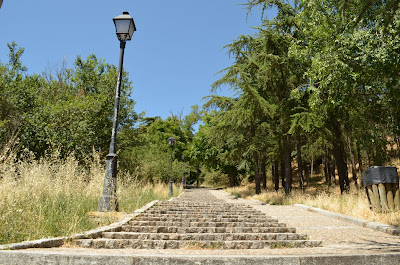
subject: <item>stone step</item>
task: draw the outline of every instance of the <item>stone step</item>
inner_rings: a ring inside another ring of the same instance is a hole
[[[168,209],[164,210],[160,209],[151,209],[147,211],[146,212],[146,213],[157,214],[185,214],[189,213],[202,214],[228,214],[243,215],[247,215],[262,214],[262,213],[254,211],[237,211],[217,210],[212,209],[206,210],[197,210],[199,211],[193,210],[182,210]]]
[[[116,232],[101,232],[101,238],[93,239],[88,238],[75,240],[76,245],[81,247],[102,248],[173,249],[181,248],[208,249],[253,249],[283,247],[312,247],[321,245],[320,241],[307,240],[307,236],[303,234],[297,234],[295,228],[289,228],[283,223],[279,223],[276,218],[269,217],[247,205],[239,204],[231,204],[221,200],[217,200],[208,190],[187,191],[181,197],[168,202],[162,202],[152,207],[124,225]]]
[[[166,226],[162,226],[158,227],[152,226],[124,226],[121,228],[121,232],[129,232],[152,233],[296,233],[295,228],[279,227],[188,227]]]
[[[172,233],[147,233],[125,232],[105,232],[102,234],[102,238],[117,239],[130,239],[153,240],[178,240],[201,241],[228,241],[251,240],[306,240],[308,236],[304,234],[288,233],[190,233],[186,234]]]
[[[164,214],[158,213],[144,213],[139,216],[147,217],[145,216],[156,217],[170,217],[191,218],[195,217],[210,218],[242,218],[246,219],[251,218],[268,218],[267,216],[263,214],[243,215],[236,213],[238,214],[220,214],[216,213],[212,214],[189,213],[162,213]]]
[[[277,219],[269,218],[266,217],[264,218],[213,218],[190,217],[187,218],[173,217],[166,216],[158,217],[143,216],[143,217],[139,216],[134,219],[136,221],[167,221],[174,222],[178,221],[193,222],[246,222],[253,221],[251,222],[262,223],[268,223],[270,222],[275,223],[279,221]]]
[[[153,208],[149,210],[160,211],[180,212],[203,212],[207,213],[210,212],[235,213],[248,213],[252,214],[257,213],[261,214],[261,212],[253,209],[232,209],[221,207],[223,208],[217,208],[213,207],[207,208],[188,208],[190,207],[184,208],[183,208],[163,207],[159,207],[161,208]]]
[[[283,247],[315,247],[321,245],[321,241],[311,240],[286,240],[282,241],[276,240],[266,240],[244,241],[195,241],[173,240],[151,240],[129,239],[106,239],[102,238],[100,239],[86,239],[76,240],[75,244],[80,247],[89,248],[95,248],[118,249],[126,248],[139,249],[171,249],[192,248],[190,247],[199,248],[222,249],[257,249]]]
[[[158,208],[164,208],[162,207],[169,208],[174,208],[181,209],[179,208],[199,209],[214,209],[212,208],[219,209],[226,209],[245,210],[256,210],[253,208],[248,206],[231,204],[221,204],[203,205],[195,204],[191,205],[171,204],[158,204],[153,206],[153,207]]]
[[[214,208],[220,208],[235,209],[254,210],[253,208],[248,206],[235,204],[227,204],[229,203],[221,204],[202,204],[204,205],[198,204],[194,204],[190,205],[186,204],[175,204],[170,203],[166,204],[157,204],[153,206],[156,207],[166,207],[185,208],[201,209]]]
[[[252,207],[248,206],[237,205],[227,204],[222,204],[204,205],[194,204],[190,205],[174,204],[159,204],[154,206],[155,207],[162,207],[181,208],[201,209],[214,208],[234,209],[237,210],[254,210]]]
[[[256,211],[255,209],[248,207],[236,207],[228,205],[202,206],[191,206],[171,205],[156,205],[158,206],[154,206],[154,209],[164,208],[183,209],[203,210],[204,209],[218,209],[216,210],[222,209],[236,211]]]
[[[128,225],[137,226],[168,226],[191,227],[286,227],[286,224],[282,223],[274,222],[267,222],[263,223],[247,222],[198,222],[180,221],[182,222],[176,221],[177,222],[169,221],[146,221],[134,220],[130,221]]]

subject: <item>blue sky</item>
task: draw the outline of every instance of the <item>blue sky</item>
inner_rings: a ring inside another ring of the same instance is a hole
[[[4,0],[0,12],[0,62],[7,62],[7,42],[15,41],[26,50],[21,60],[28,68],[29,73],[42,73],[46,68],[60,65],[65,59],[68,67],[72,67],[77,54],[85,58],[92,53],[112,64],[118,65],[119,43],[116,37],[112,18],[127,10],[134,19],[137,29],[131,41],[127,43],[124,60],[124,69],[128,71],[133,84],[133,98],[136,102],[136,112],[146,111],[146,116],[160,116],[166,119],[171,113],[178,114],[182,111],[185,116],[190,112],[190,106],[202,104],[202,98],[210,94],[210,85],[219,77],[214,74],[230,65],[230,61],[223,46],[230,43],[241,34],[251,34],[256,31],[250,27],[261,25],[261,11],[256,11],[246,19],[246,12],[240,4],[247,0],[156,0],[150,1],[140,0],[72,0],[66,1],[44,0],[37,1],[27,0]]]

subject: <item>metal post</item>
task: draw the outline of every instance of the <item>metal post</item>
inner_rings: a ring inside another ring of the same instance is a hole
[[[181,186],[182,191],[184,187],[184,177],[185,169],[186,168],[182,167],[182,171]],[[182,156],[181,159],[182,157],[182,162],[184,162],[184,155],[182,155]]]
[[[184,183],[183,184],[186,189],[186,178],[184,175]],[[187,164],[185,163],[184,167],[185,165],[185,174],[187,170]]]
[[[185,188],[184,187],[184,168],[182,171],[181,185],[181,189]]]
[[[99,200],[98,207],[98,211],[102,212],[105,211],[118,211],[118,200],[116,194],[116,185],[117,165],[117,161],[118,157],[116,153],[116,139],[118,123],[119,104],[122,79],[123,62],[125,45],[127,43],[124,41],[120,41],[120,52],[118,72],[117,86],[116,91],[114,111],[113,124],[109,153],[106,159],[106,170],[103,188],[103,193]]]
[[[169,189],[169,196],[172,197],[173,195],[172,179],[173,174],[172,165],[172,159],[173,145],[171,145],[171,152],[170,167],[171,172],[170,176]]]

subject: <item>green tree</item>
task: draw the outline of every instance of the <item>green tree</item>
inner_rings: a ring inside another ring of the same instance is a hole
[[[43,156],[48,149],[58,149],[63,157],[73,152],[76,157],[83,160],[92,153],[92,148],[107,151],[111,130],[117,68],[92,55],[85,60],[78,56],[72,69],[61,68],[55,77],[50,72],[40,76],[35,74],[31,75],[26,73],[26,67],[22,66],[21,57],[24,50],[18,47],[16,43],[8,44],[9,52],[9,64],[0,64],[1,103],[0,112],[0,129],[1,133],[0,144],[4,145],[12,135],[18,134],[20,145],[32,151],[38,156]],[[119,122],[121,130],[134,126],[138,117],[134,110],[134,102],[130,97],[131,86],[127,73],[124,73],[122,90],[120,118]]]

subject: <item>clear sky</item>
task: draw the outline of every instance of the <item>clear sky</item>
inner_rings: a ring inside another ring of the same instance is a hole
[[[133,98],[136,102],[136,112],[146,111],[146,116],[160,116],[166,119],[171,113],[178,114],[183,110],[184,115],[189,114],[191,105],[202,105],[202,98],[210,94],[210,85],[219,77],[214,74],[230,65],[230,61],[223,46],[230,43],[241,34],[251,34],[256,31],[250,27],[261,25],[261,12],[255,12],[246,19],[247,11],[240,5],[248,0],[134,0],[70,0],[66,1],[52,0],[33,1],[29,0],[4,0],[0,12],[0,61],[6,64],[8,51],[7,42],[15,41],[26,50],[21,60],[31,73],[41,74],[47,67],[59,65],[66,59],[68,68],[72,66],[76,56],[80,55],[84,58],[93,53],[99,58],[105,59],[107,63],[118,65],[119,47],[112,18],[127,10],[133,18],[137,28],[131,41],[126,44],[124,63],[124,70],[128,71],[133,84]]]

